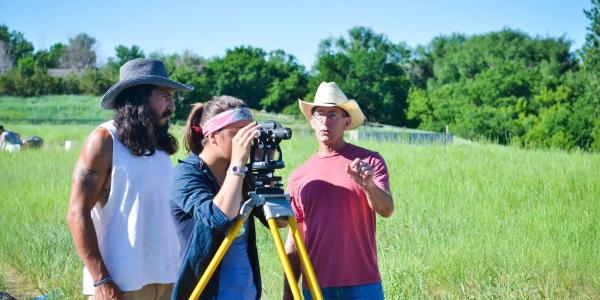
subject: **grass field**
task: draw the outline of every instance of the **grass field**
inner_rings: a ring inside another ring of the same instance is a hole
[[[100,108],[99,103],[99,97],[95,96],[76,96],[59,95],[53,96],[30,97],[26,98],[22,97],[12,97],[4,96],[0,97],[0,120],[15,120],[15,121],[24,119],[36,121],[49,121],[59,119],[78,120],[82,121],[91,120],[107,119],[112,116],[112,112]]]
[[[600,155],[576,152],[530,150],[492,145],[420,146],[375,142],[359,142],[358,144],[378,151],[385,157],[389,168],[396,209],[394,215],[388,219],[378,218],[377,236],[380,267],[386,298],[394,299],[600,299],[600,175]],[[9,289],[6,271],[9,267],[35,286],[37,294],[52,292],[55,298],[80,299],[82,264],[75,253],[65,221],[71,174],[80,146],[93,125],[41,125],[3,124],[25,135],[40,135],[47,143],[43,149],[0,154],[0,290]],[[258,236],[264,299],[280,299],[282,273],[269,232],[259,225]],[[286,178],[291,170],[314,152],[316,145],[309,136],[295,136],[292,140],[281,142],[287,167],[278,173]],[[77,140],[76,148],[68,152],[61,147],[65,140]],[[180,152],[173,159],[184,155]]]

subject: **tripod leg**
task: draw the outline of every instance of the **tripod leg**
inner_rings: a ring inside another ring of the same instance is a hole
[[[294,242],[300,258],[303,267],[304,273],[311,295],[313,299],[322,300],[323,298],[318,284],[316,278],[315,274],[308,256],[308,254],[303,242],[296,223],[295,217],[291,216],[292,217],[288,217],[288,225],[293,236]]]
[[[189,300],[197,300],[206,286],[220,262],[230,246],[235,237],[239,231],[241,226],[246,219],[242,217],[238,217],[232,228],[231,228],[221,244],[217,250],[213,258],[210,262],[191,295],[190,294]]]
[[[280,235],[278,229],[275,218],[269,218],[268,221],[269,227],[281,261],[291,291],[294,298],[298,300],[302,299],[298,286],[298,284],[293,272],[288,258],[285,252],[282,240]]]

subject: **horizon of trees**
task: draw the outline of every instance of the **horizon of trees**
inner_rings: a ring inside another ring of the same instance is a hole
[[[226,49],[224,55],[208,59],[191,52],[168,54],[157,52],[147,54],[136,45],[115,47],[115,57],[110,57],[104,65],[96,66],[95,39],[84,32],[70,39],[67,44],[57,43],[46,49],[36,50],[22,33],[10,30],[6,25],[0,25],[0,95],[31,96],[51,94],[81,94],[102,95],[118,78],[119,67],[128,60],[140,57],[156,58],[164,61],[172,78],[195,87],[193,92],[176,95],[177,107],[175,118],[184,120],[192,103],[209,100],[212,95],[228,94],[245,100],[251,108],[279,113],[300,114],[296,99],[312,99],[321,81],[335,81],[349,98],[357,100],[369,121],[441,132],[447,125],[453,133],[467,138],[492,140],[504,144],[515,144],[527,147],[550,147],[600,151],[600,0],[592,0],[592,9],[583,12],[590,21],[586,42],[581,49],[571,50],[571,42],[564,37],[533,37],[521,31],[508,28],[483,34],[468,36],[463,34],[441,35],[433,39],[429,44],[412,49],[402,42],[396,43],[366,27],[352,27],[346,36],[325,39],[320,42],[316,62],[310,71],[293,56],[281,50],[267,51],[247,45]],[[49,76],[48,69],[67,68],[71,73],[62,77]]]

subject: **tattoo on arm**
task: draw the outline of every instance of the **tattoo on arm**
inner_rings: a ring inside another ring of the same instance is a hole
[[[79,181],[81,181],[84,187],[88,187],[89,181],[92,177],[96,176],[97,172],[97,171],[83,167],[78,167],[76,171],[76,176]]]

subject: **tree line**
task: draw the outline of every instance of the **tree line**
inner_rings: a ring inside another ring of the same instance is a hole
[[[280,50],[268,52],[252,46],[241,46],[226,50],[224,56],[207,59],[191,52],[168,54],[156,52],[147,55],[136,45],[129,47],[120,45],[115,48],[115,54],[103,66],[97,66],[94,38],[82,33],[70,39],[67,44],[57,43],[49,48],[35,51],[31,43],[20,33],[0,24],[0,95],[32,96],[51,94],[84,94],[101,95],[117,80],[119,67],[128,60],[140,57],[163,59],[173,79],[195,86],[194,92],[176,95],[178,109],[174,118],[185,119],[191,103],[208,100],[212,95],[227,94],[244,99],[251,108],[279,113],[300,114],[296,99],[312,99],[320,81],[336,81],[347,95],[358,100],[369,121],[413,128],[441,131],[448,127],[452,133],[468,138],[492,140],[504,144],[515,144],[527,147],[552,147],[568,149],[600,150],[600,0],[592,0],[592,8],[584,12],[590,22],[585,44],[581,49],[571,50],[571,41],[564,37],[533,37],[521,31],[508,28],[484,34],[468,36],[463,34],[439,35],[428,44],[411,49],[404,42],[396,43],[366,27],[356,27],[349,30],[347,36],[325,39],[320,42],[315,64],[309,71],[292,55]],[[70,70],[66,75],[52,76],[48,71],[55,69]]]

